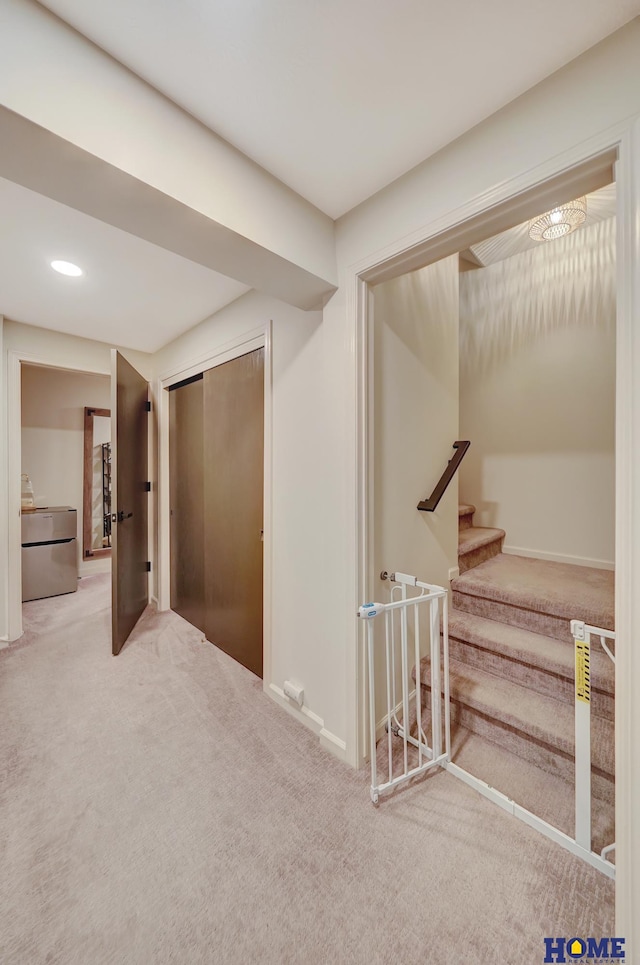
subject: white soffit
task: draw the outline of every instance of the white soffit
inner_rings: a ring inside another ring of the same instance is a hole
[[[45,6],[333,218],[346,212],[601,40],[640,13],[640,0],[538,0],[534,3],[515,3],[511,0],[394,0],[328,0],[318,4],[289,0],[226,0],[110,0],[109,4],[81,0],[41,0]]]
[[[471,246],[466,252],[461,253],[462,258],[483,267],[499,262],[541,244],[529,237],[529,223],[528,221]],[[587,204],[587,217],[585,226],[613,217],[616,212],[616,184],[612,183],[586,196]],[[553,242],[543,242],[548,245]],[[540,215],[546,212],[541,210]]]
[[[0,287],[3,315],[13,320],[151,353],[249,290],[243,284],[0,177],[0,210],[3,216],[0,237]],[[69,278],[56,273],[49,265],[53,259],[68,260],[84,270],[82,278]]]

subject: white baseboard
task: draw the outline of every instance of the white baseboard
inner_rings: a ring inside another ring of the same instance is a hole
[[[449,582],[455,578],[459,577],[460,573],[459,567],[457,566],[449,569],[448,574],[448,580]]]
[[[346,743],[324,727],[320,730],[320,744],[326,749],[341,760],[347,763]]]
[[[287,697],[282,689],[273,683],[265,687],[265,692],[290,714],[310,728],[315,733],[319,735],[324,726],[324,720],[304,705],[301,707]]]
[[[300,707],[286,696],[281,688],[272,683],[264,686],[264,692],[288,713],[318,735],[321,746],[343,761],[347,761],[346,743],[324,727],[324,720],[304,705]]]
[[[612,571],[616,568],[614,562],[577,556],[559,554],[506,545],[502,548],[502,553],[513,555],[556,562],[565,563],[587,567],[598,568]]]

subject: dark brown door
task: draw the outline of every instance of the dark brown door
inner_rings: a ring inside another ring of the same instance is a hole
[[[148,471],[148,382],[114,349],[112,355],[112,614],[112,649],[114,656],[119,653],[148,603]]]
[[[204,572],[204,494],[203,377],[201,373],[196,378],[171,387],[169,398],[170,424],[169,446],[170,456],[170,540],[171,608],[205,634]]]
[[[260,349],[204,372],[204,565],[205,633],[208,639],[259,676],[263,674],[263,543],[264,409],[264,350]]]

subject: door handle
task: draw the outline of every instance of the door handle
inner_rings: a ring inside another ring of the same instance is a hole
[[[133,513],[124,513],[124,511],[118,511],[117,513],[113,513],[111,517],[112,522],[121,522],[133,516]]]

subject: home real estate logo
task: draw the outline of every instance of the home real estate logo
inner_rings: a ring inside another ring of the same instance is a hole
[[[545,954],[544,963],[572,963],[583,962],[592,965],[622,965],[625,961],[624,938],[611,937],[593,938],[548,938],[544,938]]]

